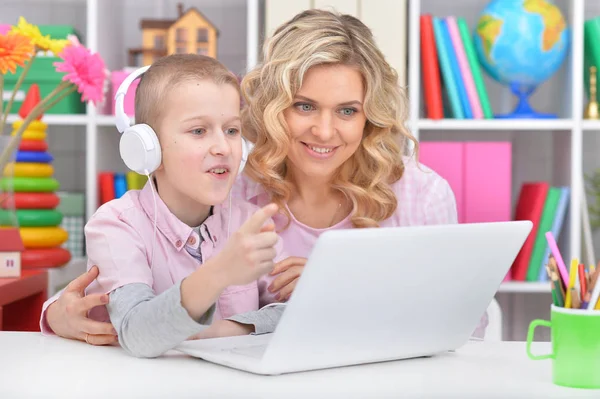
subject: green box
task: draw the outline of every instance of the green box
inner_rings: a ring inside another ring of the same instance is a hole
[[[53,64],[62,60],[58,57],[42,55],[38,54],[32,64],[16,96],[11,109],[12,114],[17,113],[32,83],[36,83],[39,87],[42,99],[55,89],[62,80],[64,73],[57,73]],[[86,104],[81,101],[81,93],[75,92],[64,98],[45,113],[49,114],[84,114],[86,111]],[[72,26],[62,25],[39,25],[40,30],[43,35],[49,35],[53,39],[65,39],[70,34],[80,37]],[[22,68],[18,67],[15,74],[8,73],[5,75],[4,90],[4,105],[5,107],[19,77],[21,76]]]

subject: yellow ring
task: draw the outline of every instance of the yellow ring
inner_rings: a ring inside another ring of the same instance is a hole
[[[38,131],[46,131],[48,126],[47,124],[41,121],[37,120],[32,120],[27,127],[27,130]],[[12,126],[15,131],[19,129],[22,125],[24,121],[22,120],[15,120],[17,121],[13,122]]]
[[[34,163],[19,162],[15,163],[11,163],[6,166],[4,170],[4,176],[7,177],[13,176],[16,177],[51,177],[54,172],[53,166],[49,164],[41,163]]]
[[[47,134],[43,131],[39,131],[27,129],[23,132],[22,137],[23,140],[42,140],[46,139]],[[11,133],[12,136],[15,136],[17,131],[16,130]]]
[[[57,226],[58,227],[21,227],[19,230],[25,248],[48,248],[62,245],[68,238],[68,232],[62,228]]]

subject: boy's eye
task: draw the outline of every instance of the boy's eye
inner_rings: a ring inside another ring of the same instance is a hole
[[[352,116],[357,110],[353,108],[343,108],[341,111],[341,113],[345,116]]]
[[[303,112],[307,112],[311,111],[315,109],[311,104],[305,103],[296,103],[294,106],[298,109]]]
[[[193,129],[191,132],[196,135],[201,135],[205,133],[206,133],[206,129],[202,128],[196,128],[198,129]]]
[[[225,134],[232,135],[237,135],[235,134],[239,133],[239,129],[235,128],[230,128],[225,131],[227,133]]]

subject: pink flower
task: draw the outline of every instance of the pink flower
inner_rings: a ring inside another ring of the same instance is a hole
[[[80,45],[70,45],[65,47],[59,55],[64,61],[54,63],[57,72],[67,72],[62,80],[70,82],[77,86],[78,92],[82,94],[82,101],[92,101],[97,104],[103,101],[103,90],[105,78],[105,64],[99,54],[92,54],[90,50]]]

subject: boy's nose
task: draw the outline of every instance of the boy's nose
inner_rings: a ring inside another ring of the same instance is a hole
[[[217,134],[214,138],[210,148],[211,154],[216,156],[218,155],[223,156],[228,156],[231,152],[231,147],[229,143],[226,139],[223,134]]]

